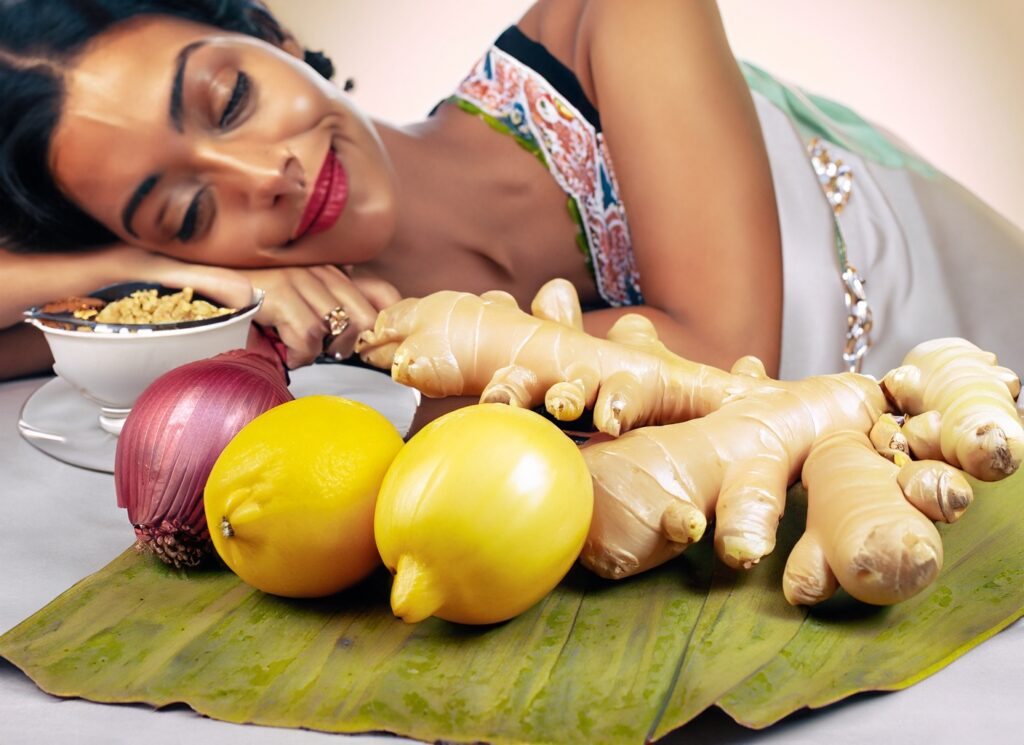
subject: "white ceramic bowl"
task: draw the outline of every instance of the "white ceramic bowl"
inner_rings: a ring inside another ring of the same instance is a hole
[[[117,436],[136,398],[159,376],[181,365],[245,346],[252,320],[263,302],[263,290],[255,290],[250,306],[228,315],[186,324],[181,328],[172,324],[163,329],[152,326],[97,325],[94,331],[67,330],[42,324],[37,308],[26,312],[26,320],[44,333],[54,358],[54,371],[84,396],[101,406],[100,427]],[[108,297],[116,288],[105,288]]]

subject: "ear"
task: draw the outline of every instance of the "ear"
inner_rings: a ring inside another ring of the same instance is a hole
[[[297,40],[292,32],[281,24],[261,0],[253,0],[249,8],[248,16],[262,31],[261,36],[267,41],[277,46],[289,54],[301,60],[304,56],[304,48]]]
[[[304,47],[298,42],[293,34],[286,28],[280,27],[282,34],[282,39],[279,45],[285,52],[301,60],[304,60]]]

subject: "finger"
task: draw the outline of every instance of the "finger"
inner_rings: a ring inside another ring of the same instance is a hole
[[[364,322],[356,321],[350,314],[350,320],[341,333],[327,339],[323,351],[339,360],[346,359],[354,353],[356,341],[362,330],[366,328],[372,328],[373,323],[371,319],[368,325],[363,325]]]
[[[356,288],[378,312],[396,303],[402,299],[402,294],[389,282],[376,276],[354,276],[349,272],[332,265],[327,265],[313,268],[326,283],[332,286],[338,284],[345,286],[350,284]]]
[[[312,364],[322,352],[323,342],[321,337],[311,338],[307,331],[312,327],[309,322],[282,323],[274,328],[287,350],[286,363],[289,369],[294,369]]]
[[[303,303],[301,307],[290,308],[278,321],[275,328],[282,342],[287,347],[287,366],[292,369],[310,364],[319,356],[323,348],[323,330],[322,319],[310,308]]]
[[[152,279],[166,286],[180,288],[191,287],[199,293],[228,307],[241,308],[250,304],[253,290],[252,285],[248,279],[240,273],[224,268],[188,264],[169,259],[165,264],[157,268]]]
[[[361,332],[373,328],[378,314],[378,309],[362,293],[357,285],[336,267],[330,266],[312,267],[311,273],[321,280],[334,299],[327,311],[331,308],[342,308],[349,322],[343,332],[328,341],[325,351],[340,359],[346,358],[353,353],[356,339]]]
[[[291,369],[311,363],[322,351],[326,328],[321,309],[325,302],[331,302],[329,294],[319,287],[319,299],[310,300],[310,295],[316,295],[316,286],[307,284],[304,288],[301,274],[295,276],[290,272],[269,287],[263,307],[257,317],[257,321],[275,328],[281,340],[287,348],[287,364]]]
[[[320,320],[320,350],[342,360],[352,354],[358,334],[366,328],[371,328],[376,318],[376,311],[347,277],[333,267],[311,267],[298,270],[293,278],[294,286],[309,306],[315,310]]]
[[[329,331],[328,314],[334,309],[341,308],[351,317],[350,305],[355,306],[357,291],[347,280],[341,286],[335,281],[329,282],[325,274],[314,267],[297,267],[288,270],[288,279],[294,290],[316,314],[319,319],[321,339],[327,336]]]
[[[382,279],[366,277],[352,280],[362,294],[376,310],[380,311],[395,304],[401,300],[402,296],[392,284]]]
[[[369,317],[375,318],[378,311],[370,301],[363,294],[357,284],[337,267],[330,265],[312,267],[308,269],[311,278],[315,278],[320,281],[336,302],[331,306],[342,305],[353,321],[362,324]]]

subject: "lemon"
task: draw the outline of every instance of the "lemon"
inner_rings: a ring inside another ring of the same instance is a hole
[[[417,622],[431,615],[459,623],[480,624],[504,621],[528,609],[558,584],[580,554],[594,509],[591,476],[577,447],[553,424],[532,411],[496,404],[483,404],[456,410],[431,423],[411,439],[391,464],[378,497],[374,526],[377,546],[384,563],[395,575],[391,597],[392,612],[407,622]]]
[[[331,396],[309,396],[279,405],[251,421],[230,442],[215,462],[204,492],[205,510],[214,546],[225,563],[245,582],[266,592],[291,597],[315,597],[334,593],[364,578],[379,562],[373,535],[374,502],[386,470],[404,443],[387,418],[362,403]]]

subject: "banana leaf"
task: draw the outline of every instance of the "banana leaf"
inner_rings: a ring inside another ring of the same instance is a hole
[[[944,541],[944,567],[936,582],[924,592],[897,605],[883,608],[861,604],[840,596],[814,609],[790,643],[780,648],[777,655],[717,702],[737,722],[755,728],[766,727],[801,707],[818,708],[860,691],[903,689],[927,677],[1022,616],[1024,610],[1024,483],[1021,473],[996,486],[972,481],[976,501],[956,525],[937,525]]]
[[[181,702],[215,719],[340,732],[386,731],[430,741],[638,743],[661,737],[716,703],[743,725],[761,728],[805,706],[818,707],[860,691],[899,689],[929,675],[1024,614],[1024,472],[1000,484],[977,484],[975,503],[958,524],[943,528],[947,562],[936,583],[919,596],[891,608],[868,607],[842,595],[812,610],[787,606],[780,591],[782,567],[802,523],[802,491],[793,488],[775,553],[750,572],[733,572],[714,561],[708,540],[655,571],[614,584],[577,568],[541,603],[512,621],[488,627],[464,627],[433,619],[411,627],[392,617],[388,608],[389,576],[383,571],[343,594],[316,601],[285,600],[251,589],[222,567],[180,572],[130,550],[0,637],[0,652],[49,693],[106,702],[145,702],[158,707]]]

